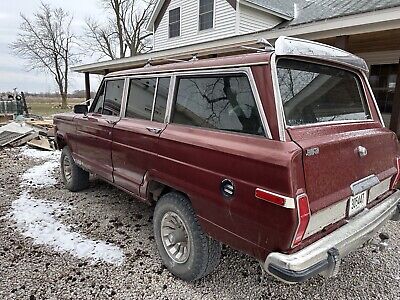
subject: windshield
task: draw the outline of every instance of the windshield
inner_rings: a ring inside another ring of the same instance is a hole
[[[287,59],[279,59],[277,65],[277,72],[280,92],[284,110],[287,125],[292,126],[334,121],[366,120],[371,118],[370,113],[361,86],[359,79],[354,73],[345,70],[318,64],[311,63]]]

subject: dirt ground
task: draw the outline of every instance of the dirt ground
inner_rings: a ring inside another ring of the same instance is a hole
[[[173,277],[162,265],[156,250],[152,228],[152,216],[153,208],[136,201],[126,194],[92,177],[89,189],[75,194],[65,190],[60,180],[58,168],[58,153],[50,154],[23,148],[0,150],[0,299],[215,299],[400,299],[400,223],[390,222],[383,230],[391,236],[390,247],[386,253],[374,253],[373,248],[367,247],[352,254],[342,261],[341,273],[336,277],[325,280],[318,277],[297,285],[288,285],[275,281],[270,277],[262,278],[259,263],[251,258],[228,247],[224,247],[221,263],[211,275],[194,283],[187,283]]]

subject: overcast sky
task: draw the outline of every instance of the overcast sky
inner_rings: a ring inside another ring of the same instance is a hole
[[[10,91],[17,86],[19,91],[32,92],[52,92],[57,91],[55,83],[51,76],[42,72],[34,71],[29,71],[26,62],[14,56],[9,48],[9,44],[16,40],[19,26],[21,22],[20,12],[29,17],[30,17],[37,11],[40,5],[40,0],[0,0],[0,92],[5,91]],[[78,34],[82,34],[85,23],[85,18],[89,16],[101,18],[106,16],[100,5],[98,0],[48,0],[43,2],[49,3],[54,7],[61,7],[73,14],[74,18],[72,26],[73,30]],[[71,79],[69,92],[79,89],[84,89],[84,81],[83,76],[75,74]],[[90,63],[94,60],[86,56],[83,63]],[[92,89],[96,84],[97,78],[92,78]]]

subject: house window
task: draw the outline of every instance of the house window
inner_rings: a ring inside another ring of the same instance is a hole
[[[169,11],[169,37],[171,38],[180,36],[180,8],[176,8]]]
[[[208,29],[213,28],[214,10],[214,0],[199,0],[199,30],[204,30]]]

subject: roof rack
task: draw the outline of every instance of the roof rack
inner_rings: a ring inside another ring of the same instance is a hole
[[[252,40],[251,39],[240,43],[227,44],[222,46],[214,47],[211,46],[206,48],[195,50],[198,52],[193,52],[193,48],[188,51],[183,51],[168,49],[155,52],[151,52],[127,58],[117,59],[113,61],[101,62],[72,68],[73,71],[82,72],[88,72],[94,74],[103,74],[104,70],[110,72],[128,69],[147,67],[168,63],[185,62],[191,62],[199,60],[204,57],[217,56],[228,56],[243,53],[246,49],[246,53],[257,52],[270,52],[274,50],[273,46],[265,39]]]
[[[246,46],[241,46],[241,48],[248,50],[252,50],[258,52],[269,52],[274,51],[274,48],[271,43],[266,40],[267,39],[262,38],[257,40],[256,44],[259,45],[263,46],[263,48],[258,48]]]

